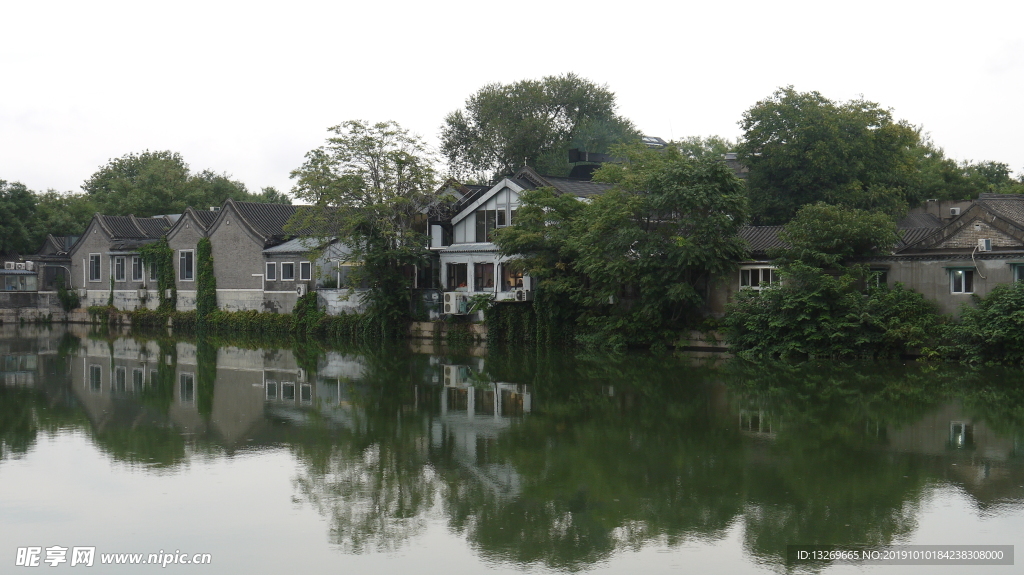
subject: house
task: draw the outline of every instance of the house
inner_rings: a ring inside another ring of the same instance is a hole
[[[301,259],[296,259],[297,254],[288,254],[289,259],[271,257],[269,262],[264,253],[266,249],[283,244],[294,234],[285,231],[285,227],[299,207],[290,205],[239,202],[229,198],[221,208],[207,232],[211,242],[217,289],[217,303],[219,308],[226,311],[271,311],[290,312],[297,297],[272,292],[282,292],[284,283],[282,263],[291,263],[289,284],[291,293],[295,294],[301,271]],[[273,278],[267,278],[270,261],[274,263]],[[187,257],[187,248],[180,248],[176,257]]]
[[[180,311],[195,310],[197,289],[196,256],[197,245],[200,239],[207,237],[209,229],[219,215],[219,209],[199,210],[189,207],[166,232],[165,236],[169,247],[174,254],[175,270],[175,285],[177,298],[176,309]]]
[[[909,215],[900,223],[905,230],[903,240],[892,254],[870,259],[871,267],[883,273],[888,283],[901,282],[937,304],[940,312],[955,315],[962,304],[970,302],[972,295],[985,296],[997,285],[1010,283],[1024,279],[1024,196],[986,193],[973,202],[950,208],[948,217],[943,218],[926,204],[925,208]]]
[[[519,203],[519,197],[522,191],[544,187],[552,187],[559,193],[570,194],[582,200],[603,193],[613,185],[580,179],[542,176],[531,168],[524,167],[511,177],[507,177],[491,187],[464,188],[464,194],[452,210],[453,214],[445,221],[430,221],[430,249],[438,254],[440,269],[440,279],[444,293],[444,313],[465,313],[468,297],[477,294],[488,294],[498,301],[527,301],[533,299],[534,287],[529,277],[511,270],[505,264],[512,258],[499,255],[497,246],[491,241],[491,234],[496,230],[513,224]]]
[[[156,272],[153,266],[145,266],[139,253],[141,247],[160,239],[168,228],[178,219],[179,215],[170,215],[141,218],[134,216],[107,216],[96,213],[82,236],[74,245],[69,252],[72,285],[79,290],[82,307],[104,305],[111,301],[118,309],[131,310],[141,307],[155,308],[158,303]]]

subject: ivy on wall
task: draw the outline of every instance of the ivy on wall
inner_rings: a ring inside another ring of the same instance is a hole
[[[217,309],[216,288],[216,279],[214,273],[214,264],[212,254],[212,245],[209,238],[203,238],[198,241],[196,254],[197,276],[196,309],[198,322],[201,327],[205,327],[209,314]]]
[[[164,312],[175,311],[177,298],[174,271],[174,255],[165,238],[162,238],[156,242],[143,246],[140,250],[140,256],[147,267],[156,266],[159,297],[159,303],[158,310]]]

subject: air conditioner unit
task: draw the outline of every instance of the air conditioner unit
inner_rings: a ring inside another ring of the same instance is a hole
[[[15,265],[15,269],[18,270],[25,270],[27,265],[23,262],[17,262]]]
[[[9,261],[4,264],[5,269],[10,270],[14,270],[15,268],[15,262]]]
[[[304,284],[297,284],[295,290],[298,296],[301,297],[305,295],[306,294],[307,286]]]
[[[468,298],[466,294],[455,292],[449,292],[444,294],[444,308],[443,312],[446,314],[461,315],[468,313]]]
[[[951,208],[950,209],[950,216],[959,216],[961,212],[961,208],[957,207],[953,207]]]
[[[87,297],[88,295],[88,290],[85,288],[80,288],[79,290],[78,288],[78,293],[79,297],[83,299]]]
[[[515,297],[516,301],[525,301],[525,299],[526,295],[524,290],[520,289],[516,289],[515,292]]]
[[[148,292],[146,288],[141,288],[137,290],[137,294],[138,298],[142,299],[147,297]]]
[[[298,368],[297,379],[297,380],[302,381],[306,381],[306,373],[304,369],[302,368]]]
[[[25,262],[26,266],[26,270],[29,271],[35,271],[35,265],[33,261],[27,261]]]
[[[170,299],[172,296],[172,290],[170,289],[166,289],[165,292],[165,299]]]
[[[991,239],[985,238],[979,238],[978,241],[977,250],[985,252],[990,251],[992,248],[991,243]]]

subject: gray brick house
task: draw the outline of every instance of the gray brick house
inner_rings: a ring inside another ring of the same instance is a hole
[[[173,259],[175,266],[175,285],[177,292],[177,311],[189,311],[195,309],[196,291],[196,262],[195,258],[197,245],[200,239],[207,237],[209,228],[218,217],[220,211],[210,210],[199,210],[189,207],[166,233],[168,245],[173,253]]]

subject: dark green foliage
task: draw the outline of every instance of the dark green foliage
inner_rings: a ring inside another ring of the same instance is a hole
[[[214,273],[214,265],[210,238],[204,237],[198,241],[196,251],[197,280],[196,309],[200,328],[205,327],[209,315],[217,309],[216,280]]]
[[[196,398],[198,413],[208,418],[212,412],[217,372],[217,359],[218,347],[208,338],[200,336],[196,344]]]
[[[786,226],[780,236],[790,247],[776,250],[771,254],[778,266],[798,261],[808,265],[823,268],[833,268],[852,258],[865,257],[879,253],[888,253],[896,244],[899,238],[894,220],[890,214],[819,203],[803,206]]]
[[[60,301],[62,309],[67,313],[74,309],[77,309],[80,305],[80,298],[75,290],[69,290],[65,287],[65,283],[63,276],[59,276],[57,280],[58,284],[57,290],[58,300]]]
[[[900,355],[933,342],[940,322],[933,305],[920,295],[898,284],[891,289],[886,286],[869,289],[866,295],[860,290],[862,271],[856,269],[838,276],[798,262],[787,267],[782,273],[782,285],[756,291],[743,289],[730,306],[723,322],[728,342],[737,352],[756,357],[841,357],[860,356],[887,357]]]
[[[746,216],[746,200],[741,183],[723,162],[685,158],[676,148],[659,151],[626,147],[616,152],[629,162],[602,167],[594,177],[617,186],[585,203],[574,197],[542,189],[522,193],[515,225],[495,233],[495,241],[504,255],[526,254],[509,264],[521,266],[537,283],[538,291],[548,300],[536,304],[549,306],[537,315],[540,325],[574,325],[576,338],[587,346],[621,348],[631,345],[666,345],[698,317],[706,298],[710,276],[723,272],[746,253],[737,231]]]
[[[748,184],[754,220],[761,224],[778,224],[789,220],[801,206],[821,201],[864,209],[880,209],[890,214],[906,211],[909,202],[922,199],[911,197],[915,163],[911,152],[919,143],[918,131],[907,123],[894,121],[890,111],[873,102],[858,100],[840,103],[829,100],[817,92],[797,92],[791,86],[778,90],[770,97],[756,104],[744,113],[741,125],[745,135],[737,148],[740,160],[749,168]]]
[[[7,182],[0,179],[0,253],[10,252],[25,253],[32,253],[38,246],[32,245],[30,225],[36,209],[36,199],[33,193],[24,185],[18,182]]]
[[[495,303],[485,310],[485,322],[487,326],[488,347],[500,349],[507,347],[521,347],[529,345],[535,342],[537,338],[537,316],[534,305],[519,303],[501,302],[503,303]]]
[[[975,298],[975,306],[965,305],[961,308],[960,322],[952,327],[949,332],[951,342],[947,352],[959,357],[964,361],[974,363],[1001,363],[1013,365],[1024,365],[1024,282],[1016,282],[1012,284],[996,286],[985,298]]]
[[[162,312],[172,312],[176,310],[176,289],[174,259],[174,252],[169,246],[165,237],[161,237],[158,241],[142,246],[139,251],[141,258],[147,267],[156,265],[158,294],[159,301],[158,310]]]
[[[509,175],[527,164],[545,175],[564,176],[569,174],[568,149],[575,147],[591,152],[607,152],[615,145],[639,140],[639,135],[631,122],[615,114],[615,95],[605,86],[597,85],[572,73],[558,76],[548,76],[538,80],[524,80],[509,84],[494,83],[483,87],[467,99],[465,107],[447,115],[441,134],[441,150],[448,160],[449,170],[457,177],[483,182]]]

